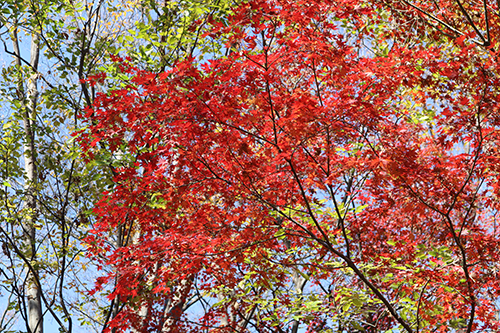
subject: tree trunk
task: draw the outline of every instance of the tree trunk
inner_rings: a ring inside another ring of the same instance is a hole
[[[24,203],[24,212],[22,224],[24,235],[24,245],[26,253],[26,259],[29,262],[25,288],[28,319],[28,331],[32,333],[43,333],[43,319],[41,293],[37,270],[35,265],[36,257],[36,230],[35,226],[36,216],[36,160],[34,123],[36,119],[36,111],[38,92],[37,88],[38,76],[39,46],[39,37],[36,32],[32,35],[30,55],[30,73],[25,89],[22,75],[19,76],[17,87],[18,97],[23,108],[22,113],[24,132],[24,138],[23,147],[24,153],[25,191],[26,195]],[[22,66],[18,35],[16,25],[11,27],[11,31],[16,65],[20,71]]]
[[[26,233],[26,242],[31,248],[31,262],[36,261],[36,230],[34,225],[36,217],[36,177],[35,144],[34,142],[35,136],[33,125],[36,119],[36,108],[38,91],[37,86],[38,77],[39,41],[38,35],[35,33],[32,37],[31,46],[30,63],[33,71],[28,80],[27,87],[27,105],[25,110],[23,119],[25,136],[24,151],[25,171],[27,176],[26,183],[27,196],[25,203],[26,208],[28,209],[23,227]],[[29,323],[30,331],[36,333],[43,333],[43,320],[41,298],[41,292],[38,281],[36,279],[37,271],[30,270],[27,281],[27,294]],[[32,264],[32,269],[36,266]]]

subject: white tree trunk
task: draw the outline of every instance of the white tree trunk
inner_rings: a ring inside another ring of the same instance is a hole
[[[27,196],[25,204],[28,209],[25,222],[24,228],[26,232],[26,242],[31,248],[31,262],[36,261],[36,230],[34,225],[36,217],[36,190],[35,186],[36,178],[35,144],[34,142],[35,136],[33,124],[36,120],[36,111],[38,91],[37,88],[38,75],[39,43],[38,35],[36,33],[32,36],[30,61],[33,71],[28,80],[27,87],[27,105],[23,120],[24,124],[25,139],[24,150],[25,171],[27,176],[26,183]],[[37,272],[30,270],[27,281],[27,296],[29,323],[30,331],[34,333],[43,333],[43,320],[41,296],[41,291],[39,287],[38,282],[35,278]]]
[[[30,263],[27,268],[28,271],[25,285],[29,332],[34,333],[43,333],[43,319],[41,293],[35,262],[36,260],[36,230],[35,226],[36,214],[36,160],[34,123],[36,119],[36,112],[38,92],[37,86],[38,78],[39,44],[39,37],[37,33],[33,33],[31,42],[30,61],[31,73],[26,84],[26,90],[24,84],[21,80],[17,83],[18,92],[18,96],[23,107],[22,111],[24,130],[24,165],[26,180],[25,184],[26,198],[24,204],[24,219],[22,223],[22,227],[24,232],[24,242],[26,253],[26,260]],[[16,64],[20,69],[22,65],[19,44],[19,39],[17,33],[17,26],[14,25],[11,29]]]

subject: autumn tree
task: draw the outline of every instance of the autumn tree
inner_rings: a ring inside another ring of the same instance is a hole
[[[94,1],[18,1],[2,0],[0,4],[0,41],[2,68],[0,84],[0,99],[2,103],[2,120],[0,144],[1,174],[1,198],[0,241],[2,249],[0,264],[1,303],[0,332],[22,328],[28,332],[42,332],[48,320],[54,322],[61,332],[71,332],[77,327],[88,325],[87,329],[101,331],[107,327],[107,322],[119,312],[121,305],[117,301],[104,297],[109,290],[90,296],[97,267],[85,254],[87,246],[81,242],[94,222],[90,210],[104,189],[113,188],[111,157],[105,144],[98,147],[102,150],[101,159],[86,165],[79,158],[79,149],[69,134],[81,125],[78,119],[85,107],[92,105],[97,91],[106,91],[107,86],[89,85],[85,79],[104,67],[110,54],[126,53],[146,68],[157,70],[202,48],[215,50],[197,38],[202,29],[191,26],[195,19],[206,20],[209,15],[224,11],[224,1],[198,3],[189,1]],[[109,237],[112,245],[118,249],[123,241],[121,230],[115,230]]]
[[[107,79],[105,72],[90,78],[88,84],[122,86],[99,95],[84,116],[89,126],[76,134],[88,161],[100,160],[100,144],[106,146],[113,157],[114,185],[94,208],[97,220],[87,241],[96,261],[113,271],[98,280],[97,290],[116,280],[110,298],[119,299],[123,306],[111,324],[115,329],[163,332],[297,332],[301,326],[312,332],[399,332],[498,331],[498,287],[499,237],[497,230],[499,153],[497,36],[499,7],[488,2],[468,5],[447,1],[277,1],[253,0],[234,5],[227,19],[208,17],[203,39],[225,47],[228,52],[215,52],[204,60],[194,54],[154,71],[136,66],[132,60],[115,56],[112,66],[119,74]],[[107,241],[108,235],[118,229],[132,241],[114,249]],[[136,309],[147,307],[141,319]]]

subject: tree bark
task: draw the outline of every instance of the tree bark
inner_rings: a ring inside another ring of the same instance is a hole
[[[22,75],[19,76],[17,84],[17,94],[23,108],[22,113],[24,132],[24,140],[23,144],[24,156],[25,187],[24,214],[22,224],[26,257],[30,262],[25,283],[27,311],[28,315],[28,331],[32,333],[43,333],[43,319],[41,293],[35,261],[36,261],[36,230],[35,226],[36,216],[36,160],[34,123],[36,119],[36,112],[38,92],[37,84],[38,80],[39,44],[39,36],[36,32],[32,34],[30,54],[30,74],[25,89]],[[17,29],[17,25],[11,26],[11,33],[17,68],[21,71],[21,57]]]
[[[38,75],[39,43],[38,35],[36,33],[32,36],[30,58],[30,62],[33,71],[28,80],[27,85],[27,105],[23,117],[25,137],[24,152],[25,171],[27,177],[25,186],[27,191],[27,195],[25,203],[27,210],[23,228],[25,231],[25,241],[31,249],[31,261],[36,261],[36,230],[35,226],[36,214],[36,154],[34,141],[35,137],[34,124],[36,117],[36,111],[38,91],[37,88]],[[41,299],[41,291],[35,276],[38,272],[34,271],[30,271],[28,277],[27,294],[29,323],[30,331],[36,333],[43,333],[43,319]],[[36,267],[36,265],[31,266]]]

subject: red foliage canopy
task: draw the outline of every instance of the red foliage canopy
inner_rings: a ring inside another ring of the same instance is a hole
[[[81,133],[80,142],[89,159],[99,159],[99,146],[108,147],[116,184],[95,209],[97,221],[90,240],[93,254],[114,270],[98,287],[113,277],[118,281],[110,297],[125,304],[110,326],[144,331],[291,332],[302,324],[312,331],[355,331],[380,332],[396,327],[407,332],[498,331],[499,271],[499,232],[496,225],[499,205],[499,69],[493,37],[496,31],[498,8],[442,2],[315,1],[251,0],[236,7],[226,21],[211,22],[211,30],[204,36],[227,46],[227,56],[211,55],[211,60],[186,59],[162,74],[144,71],[117,57],[120,73],[128,75],[123,87],[100,95],[93,109],[87,110],[88,128]],[[116,247],[107,246],[107,237],[121,229],[122,242]]]

